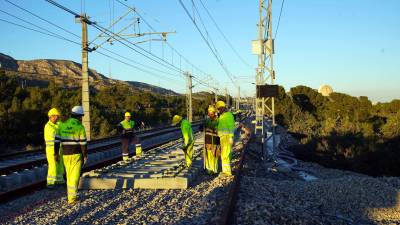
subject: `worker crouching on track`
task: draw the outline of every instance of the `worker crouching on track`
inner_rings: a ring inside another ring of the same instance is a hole
[[[174,126],[176,125],[180,125],[184,143],[182,147],[183,150],[185,154],[185,164],[188,168],[192,165],[193,157],[193,153],[194,139],[192,129],[192,127],[189,121],[185,119],[178,115],[175,115],[172,120],[172,125]]]
[[[82,117],[84,114],[82,106],[76,106],[72,108],[72,113],[70,118],[66,121],[60,125],[56,137],[56,139],[60,141],[63,151],[63,159],[66,171],[67,183],[67,196],[69,204],[75,204],[78,200],[78,194],[77,192],[79,180],[81,173],[81,169],[83,165],[87,160],[87,147],[86,134],[85,129],[81,122]],[[56,154],[60,148],[60,144],[56,142],[55,149]]]
[[[118,129],[121,134],[122,152],[122,156],[124,161],[129,160],[129,151],[131,143],[135,144],[135,149],[136,155],[141,155],[142,153],[142,148],[140,143],[138,139],[134,133],[134,128],[135,122],[131,120],[131,115],[128,111],[125,114],[125,119],[118,124]]]
[[[210,105],[208,108],[208,118],[206,118],[205,123],[205,131],[204,129],[205,137],[205,143],[204,162],[204,166],[208,174],[214,174],[218,173],[218,159],[221,154],[220,138],[218,136],[217,130],[218,122],[217,111],[214,106]]]
[[[219,101],[216,103],[216,107],[220,114],[217,127],[218,135],[220,139],[221,147],[221,155],[222,173],[229,176],[232,175],[231,169],[231,165],[232,149],[234,133],[235,125],[235,121],[232,113],[227,111],[225,103],[223,101]]]
[[[59,111],[55,108],[51,108],[48,113],[49,120],[46,124],[44,128],[44,137],[46,148],[46,156],[48,163],[47,183],[47,187],[52,188],[57,184],[61,184],[65,183],[64,176],[63,178],[64,172],[64,166],[62,157],[62,153],[61,148],[58,152],[58,154],[55,154],[55,143],[60,141],[55,138],[59,128],[60,122],[58,121],[60,116]]]

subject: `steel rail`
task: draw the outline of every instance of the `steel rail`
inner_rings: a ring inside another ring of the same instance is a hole
[[[233,214],[235,210],[237,199],[238,193],[240,188],[240,184],[242,175],[242,170],[246,155],[248,146],[249,146],[250,141],[254,140],[254,137],[252,133],[250,133],[250,137],[247,139],[242,140],[243,147],[242,148],[241,154],[238,162],[238,166],[235,172],[233,180],[230,188],[228,194],[222,213],[220,215],[219,220],[216,224],[223,225],[229,225],[233,223]],[[241,122],[245,120],[247,118],[243,118]]]
[[[8,153],[0,154],[0,161],[4,160],[8,158],[14,158],[21,155],[28,155],[38,153],[38,152],[45,153],[45,148],[41,147],[43,148],[33,150],[25,151],[20,151]],[[106,137],[93,140],[88,142],[88,145],[93,144],[101,143],[102,142],[109,141],[113,139],[118,139],[121,137],[118,135],[113,135],[115,136]],[[135,132],[135,134],[140,135],[144,134],[148,132],[157,131],[163,130],[169,128],[174,128],[174,126],[160,126],[162,127],[158,127],[147,130],[140,130]],[[192,125],[196,125],[202,121],[200,120],[198,121],[194,121]]]
[[[40,150],[40,153],[43,153],[43,158],[34,160],[29,160],[29,158],[23,162],[18,162],[12,165],[0,168],[0,175],[4,175],[12,173],[18,171],[31,168],[42,165],[47,163],[47,160],[44,154],[44,150]],[[119,136],[114,136],[107,138],[99,139],[96,141],[92,141],[88,147],[88,154],[91,154],[99,152],[104,151],[117,147],[121,145]],[[157,128],[145,131],[141,131],[136,133],[139,138],[144,140],[169,133],[178,131],[181,128],[174,126],[168,126],[164,128]],[[193,122],[193,126],[200,126],[202,122],[200,121]],[[98,147],[91,147],[91,145],[103,143],[103,142],[106,144]],[[28,158],[33,152],[25,152],[25,155],[28,155]],[[13,155],[21,157],[22,154],[20,152]],[[35,155],[39,154],[36,151]],[[112,143],[106,143],[110,141]]]
[[[4,192],[0,192],[0,203],[9,202],[7,201],[13,200],[20,197],[38,190],[42,189],[46,187],[46,179],[42,179],[42,180],[20,187],[14,189],[9,191]],[[110,165],[117,162],[121,160],[122,156],[114,156],[114,157],[103,160],[92,165],[83,167],[82,172],[86,172],[106,166]],[[149,134],[145,137],[149,138],[168,133],[175,131],[179,131],[180,127],[168,127],[166,128]],[[176,140],[180,138],[180,137],[175,137],[161,142],[152,144],[143,148],[143,151],[147,151],[170,142]],[[193,123],[193,127],[199,127],[202,125],[202,121],[197,121]],[[117,144],[120,145],[120,143]]]

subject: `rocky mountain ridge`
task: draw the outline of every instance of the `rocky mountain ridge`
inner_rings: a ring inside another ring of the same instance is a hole
[[[66,87],[79,87],[81,78],[81,64],[68,60],[46,59],[24,60],[17,60],[10,56],[0,53],[0,68],[5,70],[7,75],[11,76],[15,76],[20,79],[22,79],[30,85],[35,86],[43,86],[47,85],[49,81],[53,81]],[[137,91],[147,91],[160,94],[173,95],[180,95],[174,91],[141,82],[133,81],[123,81],[109,78],[93,69],[89,69],[89,81],[91,86],[97,89],[105,86],[116,85],[127,85]]]

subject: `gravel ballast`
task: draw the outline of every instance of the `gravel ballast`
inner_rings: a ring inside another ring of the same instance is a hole
[[[146,190],[140,189],[118,190],[80,190],[81,202],[72,206],[67,204],[66,195],[66,191],[64,187],[59,187],[55,190],[44,189],[27,196],[22,197],[13,201],[0,205],[0,224],[81,224],[85,223],[94,224],[215,224],[218,220],[225,206],[228,191],[233,180],[233,176],[227,177],[221,175],[217,176],[213,176],[201,174],[190,188],[185,190]],[[233,162],[235,171],[241,150],[242,144],[237,142],[237,149],[234,153],[234,157]]]
[[[316,164],[298,161],[297,168],[303,168],[318,179],[310,181],[303,180],[296,171],[271,170],[271,163],[259,160],[256,143],[249,143],[248,153],[244,162],[240,188],[233,218],[234,224],[400,224],[400,179],[387,177],[383,178],[375,178],[352,172],[325,168]],[[97,224],[215,224],[224,209],[228,192],[232,183],[233,177],[200,175],[191,188],[184,190],[96,190],[80,191],[82,201],[76,205],[71,206],[66,203],[66,191],[63,186],[55,190],[40,190],[28,196],[0,205],[0,224],[80,224],[84,223]],[[239,151],[234,153],[234,163],[238,161]]]
[[[234,217],[235,224],[400,224],[400,178],[375,178],[351,172],[325,168],[313,163],[298,162],[298,167],[311,171],[313,176],[319,179],[311,181],[304,181],[297,172],[289,171],[270,170],[271,166],[268,162],[262,161],[257,157],[256,145],[251,144],[243,169],[243,174]]]

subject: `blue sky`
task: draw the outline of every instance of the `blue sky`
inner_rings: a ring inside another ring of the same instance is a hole
[[[286,0],[284,6],[275,45],[274,65],[276,72],[276,82],[287,89],[297,85],[306,85],[316,89],[322,84],[330,84],[336,91],[358,96],[367,96],[373,101],[389,101],[395,98],[400,99],[400,1],[394,0],[373,1],[369,0],[312,0],[304,1]],[[202,7],[199,0],[194,0],[206,25],[208,32],[230,72],[237,77],[254,77],[257,64],[257,57],[251,54],[251,41],[257,38],[258,0],[202,0],[220,27],[239,53],[252,67],[245,66],[232,51],[218,32]],[[227,87],[234,96],[237,91],[212,54],[177,0],[128,0],[126,3],[137,8],[148,22],[158,31],[177,31],[167,37],[168,42],[193,64],[203,72],[193,69],[199,78],[206,79],[204,72],[216,78],[219,89]],[[20,28],[0,21],[2,32],[0,36],[0,52],[8,54],[17,59],[26,59],[49,58],[81,61],[80,46]],[[111,71],[112,78],[124,80],[134,80],[162,86],[183,93],[185,89],[185,80],[174,72],[151,61],[119,43],[105,44],[104,47],[128,58],[163,71],[163,77],[158,70],[151,75],[105,57],[97,53],[90,53],[89,66],[106,75]],[[108,26],[113,13],[115,19],[128,10],[114,0],[86,0],[84,8],[79,0],[69,1],[57,1],[79,13],[84,9],[91,18],[102,26]],[[81,31],[80,24],[74,23],[74,17],[42,0],[9,0],[79,35]],[[192,66],[183,61],[164,44],[164,57],[162,53],[163,45],[159,40],[138,45],[177,67],[192,71]],[[78,38],[62,31],[16,8],[4,0],[0,0],[0,9],[78,42]],[[254,95],[254,78],[237,80],[241,87],[242,94]],[[275,32],[281,4],[281,0],[275,0],[273,4],[273,24]],[[131,14],[114,28],[115,33],[132,21],[135,15]],[[0,18],[21,24],[25,23],[0,12]],[[89,27],[89,40],[93,39],[99,32]],[[141,21],[140,32],[148,32],[149,28]],[[194,12],[190,1],[183,0],[190,12]],[[208,89],[200,85],[195,85],[195,91]],[[127,33],[135,32],[131,26]],[[133,42],[143,39],[129,39]]]

